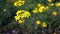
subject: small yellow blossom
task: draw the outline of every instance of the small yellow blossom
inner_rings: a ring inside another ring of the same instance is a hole
[[[21,24],[25,21],[23,20],[22,20],[17,21]]]
[[[18,15],[21,17],[19,18],[25,18],[24,12],[23,14]]]
[[[54,16],[56,16],[57,15],[57,11],[53,11],[52,14]]]
[[[18,6],[22,6],[25,2],[26,1],[19,0],[18,3],[19,3]]]
[[[45,11],[45,7],[43,6],[42,5],[39,9],[39,12],[42,13],[43,11],[44,9]]]
[[[34,14],[38,13],[38,9],[36,8],[32,11]]]
[[[37,7],[41,7],[42,5],[41,4],[37,4]]]
[[[43,11],[48,9],[50,7],[46,6],[45,6],[41,4],[37,4],[37,8],[35,8],[32,12],[35,14],[39,12],[42,13]]]
[[[16,13],[17,16],[25,12],[24,10],[18,10]]]
[[[14,2],[14,6],[18,6],[18,2]]]
[[[20,16],[22,18],[29,18],[30,16],[30,12],[25,11],[22,15],[21,13]]]
[[[26,3],[25,2],[25,0],[18,0],[18,2]]]
[[[36,23],[38,25],[41,23],[40,20],[37,20]]]
[[[60,7],[60,3],[58,3],[54,4],[58,7]]]
[[[26,2],[23,0],[19,0],[15,2],[14,1],[14,6],[21,6]]]
[[[48,2],[52,2],[52,0],[47,0]]]
[[[31,13],[27,11],[24,13],[25,17],[29,18],[30,14]]]
[[[49,9],[48,5],[47,7],[46,5],[45,10]]]
[[[20,17],[19,16],[15,16],[15,19],[16,21],[20,19]]]
[[[29,11],[23,10],[18,10],[16,13],[15,20],[20,23],[23,23],[25,20],[25,18],[29,18],[29,16],[31,16]]]
[[[43,22],[42,25],[42,27],[47,27],[47,26],[46,22]]]

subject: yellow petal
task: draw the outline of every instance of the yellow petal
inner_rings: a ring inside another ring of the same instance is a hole
[[[52,14],[54,16],[56,16],[57,15],[57,11],[53,11]]]
[[[36,23],[38,25],[41,23],[40,20],[37,20]]]
[[[46,22],[43,22],[42,25],[42,27],[47,27],[47,26]]]

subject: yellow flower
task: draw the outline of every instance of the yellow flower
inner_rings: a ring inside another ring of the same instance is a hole
[[[37,8],[35,8],[32,12],[35,14],[39,12],[42,13],[43,11],[48,9],[50,7],[42,5],[41,4],[37,4]]]
[[[22,6],[25,2],[26,1],[19,0],[18,3],[19,3],[18,6]]]
[[[19,18],[25,18],[24,12],[23,14],[18,15],[21,17]]]
[[[20,17],[23,18],[29,18],[30,16],[30,12],[25,11],[24,13],[20,14]]]
[[[14,6],[18,6],[18,2],[14,2]]]
[[[21,24],[25,21],[23,20],[22,20],[17,21]]]
[[[42,13],[43,11],[44,9],[45,11],[45,7],[43,6],[42,5],[39,9],[39,12]]]
[[[34,14],[38,13],[38,9],[36,8],[32,11]]]
[[[42,25],[42,27],[47,27],[47,26],[46,22],[43,22]]]
[[[48,2],[52,2],[52,0],[47,0]]]
[[[25,1],[23,0],[17,0],[20,1]]]
[[[26,2],[23,0],[19,0],[15,2],[14,1],[14,6],[21,6]]]
[[[24,14],[26,18],[29,18],[30,14],[31,13],[27,11],[26,10]]]
[[[25,2],[25,0],[18,0],[18,2],[20,2],[24,4]]]
[[[54,4],[58,7],[60,7],[60,3],[58,3]]]
[[[38,25],[41,23],[40,20],[37,20],[36,23]]]
[[[41,4],[37,4],[37,7],[41,7],[42,5]]]
[[[20,17],[19,16],[15,16],[15,19],[16,21],[20,19]]]
[[[17,17],[18,16],[26,11],[22,10],[18,10],[16,13]]]
[[[57,11],[53,11],[52,14],[54,16],[56,16],[57,15]]]
[[[22,18],[29,18],[30,14],[31,13],[25,10],[18,10],[16,13],[16,15],[21,17]]]
[[[47,7],[46,5],[45,10],[49,9],[48,5]]]
[[[29,14],[31,13],[25,10],[18,10],[16,13],[15,20],[19,23],[23,23],[25,20],[25,18],[30,18],[28,17],[32,15]]]

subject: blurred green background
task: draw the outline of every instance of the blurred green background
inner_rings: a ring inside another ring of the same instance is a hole
[[[46,5],[48,4],[47,0],[25,0],[27,2],[24,5],[20,7],[20,6],[17,6],[17,7],[13,6],[13,3],[18,0],[0,0],[0,34],[7,34],[7,33],[10,33],[10,34],[13,33],[13,34],[49,34],[49,33],[52,34],[53,32],[56,32],[58,34],[59,33],[60,34],[60,7],[56,7],[54,6],[49,8],[49,10],[47,10],[47,12],[44,13],[42,13],[43,16],[39,16],[40,15],[40,13],[37,14],[35,15],[32,12],[33,9],[36,7],[36,4],[40,3]],[[15,21],[14,16],[16,15],[15,13],[17,12],[17,10],[20,10],[21,9],[21,10],[27,10],[31,12],[31,15],[34,15],[33,17],[31,16],[31,18],[30,19],[26,19],[26,22],[24,24],[19,24]],[[38,26],[35,24],[33,22],[37,19],[41,19],[41,21],[43,22],[43,21],[46,21],[48,25],[48,27],[47,28],[43,28],[40,25]],[[53,17],[51,16],[51,13],[53,10],[56,10],[58,12],[58,15],[56,17]],[[53,2],[52,3],[60,2],[60,0],[53,0]],[[32,20],[33,22],[31,22]],[[30,20],[28,21],[28,20]],[[26,22],[28,22],[26,23]],[[30,22],[29,22],[30,21]],[[49,23],[50,22],[50,23]],[[16,31],[16,32],[15,32]]]

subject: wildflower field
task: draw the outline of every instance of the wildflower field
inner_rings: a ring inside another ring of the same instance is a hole
[[[0,34],[60,34],[60,0],[0,0]]]

